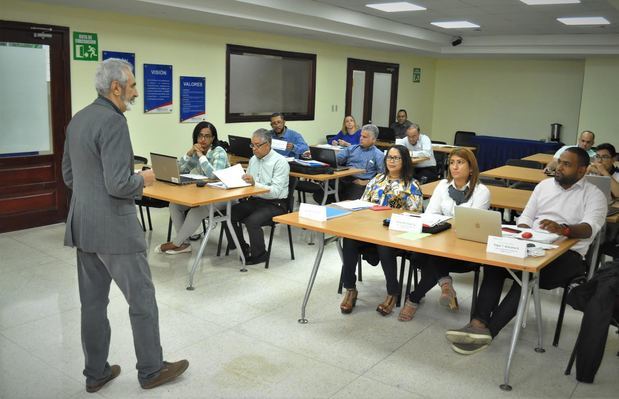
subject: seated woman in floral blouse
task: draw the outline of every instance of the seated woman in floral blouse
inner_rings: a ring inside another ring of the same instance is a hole
[[[421,213],[423,206],[422,194],[418,183],[413,177],[414,168],[408,150],[403,145],[394,145],[389,148],[387,155],[384,159],[385,165],[385,173],[377,175],[367,184],[366,189],[361,199],[394,208],[400,208]],[[342,313],[351,313],[355,305],[358,293],[355,285],[356,279],[355,271],[359,253],[370,248],[377,251],[386,280],[387,295],[383,303],[379,304],[376,310],[383,315],[391,314],[399,292],[399,287],[397,276],[396,249],[379,245],[371,244],[350,239],[344,238],[343,243],[343,257],[342,282],[346,292],[340,307]]]

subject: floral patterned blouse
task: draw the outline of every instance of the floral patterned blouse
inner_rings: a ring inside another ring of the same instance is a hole
[[[402,180],[396,179],[384,178],[384,174],[377,174],[367,185],[364,193],[361,199],[367,201],[375,203],[379,205],[388,206],[392,208],[399,208],[419,212],[423,212],[423,199],[421,190],[417,181],[413,179],[407,186],[404,186]]]

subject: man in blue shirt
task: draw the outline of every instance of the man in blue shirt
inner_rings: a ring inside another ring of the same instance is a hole
[[[353,168],[364,169],[364,172],[352,176],[348,176],[340,179],[338,192],[340,200],[360,199],[368,182],[378,173],[384,173],[384,154],[375,145],[376,139],[378,135],[378,126],[369,124],[362,127],[360,139],[360,144],[346,147],[337,154],[337,161],[339,165],[343,165]],[[314,199],[321,204],[323,192],[314,193]]]
[[[271,120],[270,124],[273,129],[268,132],[272,135],[272,140],[281,140],[286,142],[286,150],[282,150],[273,148],[273,150],[283,156],[299,158],[305,152],[309,150],[308,146],[301,134],[285,126],[285,119],[283,113],[273,113],[271,116]]]

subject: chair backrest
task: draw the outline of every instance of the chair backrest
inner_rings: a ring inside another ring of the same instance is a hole
[[[454,137],[454,145],[457,146],[474,146],[473,139],[476,135],[476,133],[475,132],[463,131],[456,131]]]
[[[537,161],[530,160],[516,159],[509,159],[506,161],[506,165],[512,166],[516,166],[528,168],[539,169],[543,169],[544,165],[541,163]]]
[[[145,157],[140,156],[136,155],[134,155],[134,163],[137,164],[142,164],[146,165],[148,163],[148,159]]]
[[[431,140],[431,143],[434,144],[448,144],[444,141]]]
[[[326,135],[326,140],[327,144],[331,144],[331,142],[336,135],[330,134],[331,135]]]
[[[296,188],[297,184],[299,180],[297,177],[290,176],[289,179],[288,195],[286,199],[286,204],[288,209],[288,213],[289,213],[293,212],[295,199],[294,201],[294,192]]]

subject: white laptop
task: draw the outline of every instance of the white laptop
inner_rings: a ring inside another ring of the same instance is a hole
[[[189,184],[194,183],[198,180],[202,180],[185,176],[181,176],[178,163],[176,157],[150,152],[152,167],[157,180],[168,182],[175,184]]]
[[[608,204],[612,203],[611,184],[611,176],[587,175],[585,177],[588,182],[593,184],[599,188],[602,192],[606,198]]]
[[[502,237],[501,228],[502,219],[500,212],[495,211],[456,206],[454,214],[455,220],[455,231],[456,237],[461,239],[485,243],[488,241],[488,235]]]

